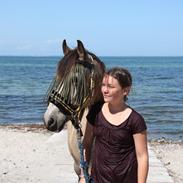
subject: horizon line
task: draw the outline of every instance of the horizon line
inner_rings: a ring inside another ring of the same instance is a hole
[[[101,56],[102,55],[96,57],[183,57],[183,55],[120,55],[122,56],[114,55],[107,55],[103,56],[105,55]],[[0,55],[0,57],[62,57],[65,55]]]

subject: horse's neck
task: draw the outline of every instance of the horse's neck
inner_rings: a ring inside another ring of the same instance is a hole
[[[83,114],[82,118],[80,122],[81,124],[81,128],[84,136],[85,132],[87,121],[86,117],[88,113],[88,108],[86,108]],[[76,135],[76,130],[72,124],[71,121],[69,121],[67,126],[68,132],[68,133],[72,133],[70,134],[75,133]]]
[[[80,172],[80,154],[78,146],[77,137],[77,132],[73,125],[71,121],[68,121],[67,125],[68,137],[68,145],[69,151],[72,156],[74,160],[74,167],[75,171],[79,176]],[[81,122],[81,125],[83,134],[85,133],[86,123],[87,123],[86,116],[88,112],[88,110],[87,108],[84,112]]]
[[[78,151],[77,136],[77,132],[73,125],[72,126],[72,122],[70,120],[67,125],[68,137],[68,143],[69,149],[72,155],[73,151]],[[86,125],[87,121],[86,116],[88,113],[88,109],[85,109],[83,116],[81,120],[81,127],[83,135],[85,134]]]

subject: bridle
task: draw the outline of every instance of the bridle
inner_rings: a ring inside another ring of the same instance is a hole
[[[77,107],[73,107],[70,103],[68,103],[66,99],[67,97],[62,94],[63,88],[66,81],[65,78],[63,78],[59,81],[58,82],[56,78],[51,89],[49,93],[48,100],[50,102],[57,106],[58,108],[66,114],[68,120],[71,120],[73,125],[75,128],[76,129],[81,129],[81,123],[80,121],[83,115],[84,111],[84,110],[91,100],[92,96],[93,98],[95,84],[94,79],[94,74],[95,66],[93,63],[93,57],[90,55],[88,55],[89,58],[91,62],[86,61],[82,60],[78,60],[75,65],[71,66],[73,67],[77,67],[78,65],[79,70],[82,72],[87,69],[89,72],[90,73],[89,78],[89,88],[86,96],[80,96],[82,99],[80,103]],[[81,94],[76,94],[79,95]]]

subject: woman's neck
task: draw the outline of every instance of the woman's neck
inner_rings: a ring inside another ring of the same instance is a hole
[[[113,114],[124,111],[127,107],[126,103],[123,101],[122,102],[114,104],[110,103],[108,103],[108,107],[109,111]]]

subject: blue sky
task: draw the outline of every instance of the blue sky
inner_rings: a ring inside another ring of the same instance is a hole
[[[62,55],[61,45],[63,39],[66,39],[70,47],[75,47],[77,38],[82,41],[87,49],[99,56],[183,56],[183,0],[177,0],[109,0],[93,0],[89,1],[85,0],[32,0],[28,1],[24,0],[0,0],[0,55],[16,55],[47,56],[53,55],[57,56]]]

